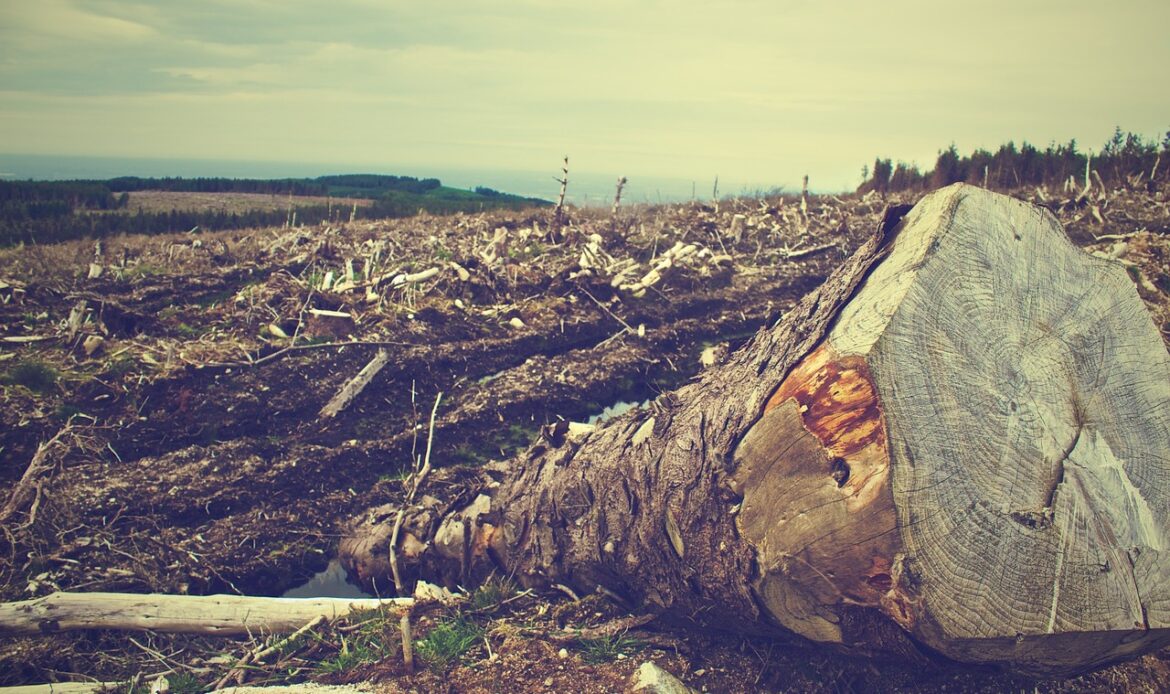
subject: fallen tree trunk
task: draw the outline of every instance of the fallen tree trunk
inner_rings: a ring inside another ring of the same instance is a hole
[[[76,629],[111,629],[225,635],[292,632],[319,616],[333,619],[357,610],[386,609],[398,615],[414,604],[413,598],[370,599],[313,598],[309,599],[222,595],[202,596],[107,593],[78,593],[58,592],[39,598],[14,603],[0,603],[0,636],[41,634]]]
[[[98,682],[65,682],[0,687],[0,694],[89,694],[94,692],[113,691],[123,683],[117,682]]]
[[[927,196],[914,209],[889,211],[879,233],[777,326],[692,383],[591,433],[576,436],[554,426],[497,481],[487,481],[474,503],[444,508],[432,500],[410,510],[398,544],[399,561],[412,560],[424,574],[466,582],[481,566],[499,565],[529,586],[569,585],[579,592],[600,589],[641,609],[746,633],[788,633],[861,653],[938,653],[963,662],[996,664],[1036,675],[1068,675],[1170,643],[1170,569],[1165,552],[1170,493],[1170,355],[1123,268],[1074,248],[1050,213],[972,186],[956,185]],[[343,559],[364,578],[385,582],[385,519],[372,513],[342,545]]]

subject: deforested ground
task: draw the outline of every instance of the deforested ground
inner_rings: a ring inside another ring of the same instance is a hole
[[[0,597],[9,602],[61,590],[279,595],[327,566],[346,523],[367,509],[403,499],[403,478],[430,441],[436,470],[423,492],[455,503],[461,470],[505,461],[559,420],[584,422],[617,403],[638,405],[684,382],[776,321],[869,235],[890,200],[869,196],[746,199],[610,210],[571,210],[565,220],[546,210],[152,237],[127,236],[0,251],[0,485],[4,494]],[[694,687],[718,691],[1004,691],[1160,690],[1170,685],[1166,651],[1066,682],[1039,682],[939,663],[912,666],[849,658],[805,644],[783,644],[645,625],[614,631],[635,606],[617,605],[602,596],[526,595],[502,577],[457,608],[437,609],[418,625],[461,646],[430,656],[416,675],[404,675],[392,630],[339,623],[325,628],[318,640],[275,665],[246,673],[249,682],[374,680],[390,691],[616,691],[642,661],[653,659]],[[216,684],[251,645],[248,641],[94,632],[0,639],[0,685],[91,678],[109,682],[165,672],[193,689]],[[1170,342],[1170,203],[1162,192],[1115,190],[1078,201],[1058,192],[1030,189],[1015,194],[1051,208],[1078,245],[1124,262],[1164,337]],[[321,413],[344,386],[383,350],[383,368],[339,413]],[[441,392],[431,436],[429,413]]]

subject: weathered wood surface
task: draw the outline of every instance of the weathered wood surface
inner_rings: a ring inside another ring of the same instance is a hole
[[[23,685],[7,687],[0,687],[0,694],[88,694],[108,690],[114,690],[122,683],[116,682],[61,682],[30,685]]]
[[[385,609],[398,614],[413,605],[413,598],[373,599],[313,598],[307,599],[225,595],[197,596],[147,594],[58,592],[36,599],[0,604],[0,636],[38,634],[77,629],[149,630],[163,632],[226,635],[293,632],[318,616],[334,619],[356,610]]]
[[[1170,356],[1123,267],[1075,249],[1048,211],[980,189],[958,184],[926,196],[913,210],[891,210],[876,236],[778,324],[684,387],[590,432],[573,436],[555,428],[482,491],[490,498],[465,520],[464,550],[440,552],[431,540],[448,510],[422,508],[408,516],[403,532],[421,569],[466,578],[478,547],[491,547],[485,556],[528,585],[568,585],[578,593],[601,590],[645,611],[747,633],[787,633],[861,652],[923,657],[924,652],[1046,676],[1069,675],[1170,643],[1170,570],[1164,552],[1170,503]]]
[[[737,450],[737,477],[746,477],[739,528],[756,547],[764,571],[756,587],[771,614],[787,627],[814,640],[840,643],[841,605],[874,607],[938,652],[963,661],[1002,662],[1037,672],[1069,672],[1149,649],[1170,639],[1170,565],[1164,552],[1170,503],[1170,356],[1121,265],[1089,256],[1072,245],[1047,210],[967,186],[954,186],[926,198],[903,220],[888,254],[844,308],[823,343],[791,372]]]

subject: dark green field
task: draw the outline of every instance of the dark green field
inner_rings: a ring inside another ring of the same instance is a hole
[[[546,206],[548,201],[512,195],[481,187],[471,191],[444,186],[438,179],[366,174],[351,174],[294,179],[166,178],[125,177],[102,180],[0,182],[0,247],[22,243],[46,243],[123,233],[162,233],[198,229],[206,231],[344,221],[408,217],[419,213],[444,214]]]

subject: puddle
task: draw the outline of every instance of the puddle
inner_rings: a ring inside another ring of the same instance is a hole
[[[630,409],[644,407],[652,401],[648,399],[641,401],[618,401],[606,407],[599,413],[590,416],[585,423],[589,424],[598,424],[629,411]]]
[[[326,569],[316,574],[304,584],[290,589],[284,593],[281,597],[300,598],[328,597],[341,598],[370,598],[374,597],[348,581],[347,573],[337,559],[332,559]]]

